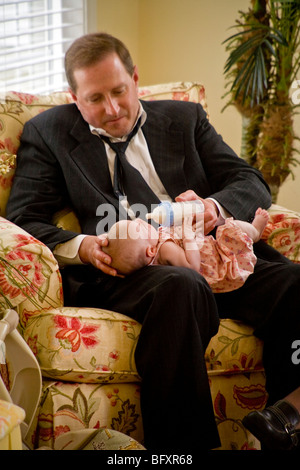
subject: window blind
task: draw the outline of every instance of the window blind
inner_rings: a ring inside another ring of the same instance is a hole
[[[66,78],[64,72],[64,56],[67,49],[74,39],[85,33],[87,28],[86,21],[86,6],[87,0],[38,0],[22,1],[0,0],[0,90],[5,91],[12,90],[20,92],[35,93],[48,93],[54,91],[61,91],[67,88]]]

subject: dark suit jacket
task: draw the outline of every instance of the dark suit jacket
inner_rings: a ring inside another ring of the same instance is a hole
[[[88,124],[84,121],[75,104],[69,104],[56,107],[35,117],[25,125],[19,150],[16,174],[7,209],[7,217],[53,249],[56,244],[64,242],[74,237],[75,233],[61,230],[52,225],[52,217],[55,212],[67,206],[71,206],[77,214],[84,234],[95,234],[100,217],[96,215],[97,207],[101,204],[108,203],[118,209],[118,202],[113,194],[111,182],[104,145],[99,137],[91,134]],[[236,218],[250,220],[258,206],[269,207],[271,203],[269,190],[259,172],[240,159],[223,141],[208,121],[202,107],[198,104],[173,101],[141,102],[147,114],[147,119],[142,129],[147,141],[150,153],[157,172],[168,193],[173,199],[184,190],[191,189],[203,198],[213,197]]]

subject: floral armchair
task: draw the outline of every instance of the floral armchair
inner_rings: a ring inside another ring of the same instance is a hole
[[[105,428],[122,432],[143,443],[143,431],[139,397],[140,389],[140,379],[135,368],[134,353],[141,325],[120,313],[94,308],[77,308],[65,306],[59,269],[56,260],[48,248],[18,227],[5,219],[5,209],[13,179],[18,146],[24,123],[33,116],[51,107],[72,101],[68,93],[56,93],[46,96],[32,95],[10,92],[0,98],[0,305],[2,309],[15,308],[19,315],[19,331],[37,358],[43,378],[41,398],[33,426],[26,438],[28,445],[32,448],[46,445],[56,449],[63,435],[70,431]],[[267,399],[262,361],[262,342],[253,336],[252,328],[239,322],[226,319],[221,321],[219,332],[211,341],[206,352],[207,367],[215,413],[223,449],[259,449],[259,443],[242,425],[242,418],[252,410],[258,410],[264,407]],[[295,262],[300,262],[300,214],[274,205],[270,209],[270,221],[264,233],[264,240]],[[170,83],[140,88],[140,96],[146,100],[165,99],[189,100],[199,102],[207,109],[204,87],[198,83]],[[66,210],[54,217],[58,226],[80,232],[80,227],[73,212]]]

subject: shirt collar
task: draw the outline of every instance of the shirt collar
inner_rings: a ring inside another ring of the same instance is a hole
[[[107,136],[115,141],[123,141],[127,139],[127,136],[135,126],[139,118],[141,117],[141,127],[145,122],[147,118],[147,114],[143,108],[141,103],[139,101],[139,110],[136,121],[135,122],[132,128],[128,134],[119,138],[114,137],[107,133],[104,129],[100,128],[97,128],[91,125],[89,125],[91,133],[99,135]]]

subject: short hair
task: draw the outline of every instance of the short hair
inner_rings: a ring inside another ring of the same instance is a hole
[[[76,93],[77,85],[74,75],[74,71],[80,69],[93,65],[102,60],[112,53],[116,53],[120,59],[129,75],[132,76],[134,72],[134,65],[129,51],[123,42],[109,34],[99,32],[101,33],[95,33],[87,34],[75,40],[68,49],[65,55],[65,69],[67,80],[72,91]]]

